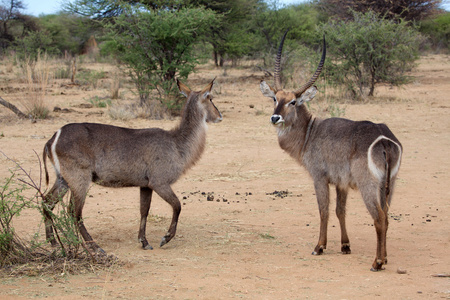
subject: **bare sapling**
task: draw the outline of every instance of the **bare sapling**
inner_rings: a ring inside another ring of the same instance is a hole
[[[199,92],[192,91],[185,85],[177,80],[178,89],[187,97],[179,125],[170,131],[157,128],[137,129],[125,128],[102,124],[88,123],[74,123],[62,126],[44,146],[43,156],[47,185],[49,180],[46,162],[48,157],[56,172],[56,182],[43,199],[47,240],[56,245],[52,227],[50,212],[69,190],[71,190],[70,209],[77,223],[78,228],[90,251],[100,254],[105,253],[94,241],[86,229],[82,217],[82,212],[88,190],[91,182],[108,187],[140,187],[140,209],[141,217],[138,238],[144,249],[153,249],[146,239],[146,224],[152,198],[153,190],[173,208],[171,224],[168,231],[162,239],[160,247],[169,242],[175,235],[181,207],[180,202],[171,187],[183,174],[199,160],[205,149],[207,122],[216,123],[222,121],[222,115],[212,101],[211,91],[214,84],[214,80]]]
[[[317,69],[310,80],[296,91],[290,92],[283,91],[280,76],[280,60],[286,32],[281,41],[276,58],[274,75],[275,83],[275,89],[268,85],[265,81],[261,81],[260,86],[263,95],[274,100],[274,111],[270,122],[276,127],[280,147],[307,169],[314,182],[314,186],[320,214],[320,230],[319,239],[312,254],[320,256],[327,245],[327,227],[329,215],[329,184],[334,185],[336,189],[336,214],[339,220],[341,231],[341,251],[345,254],[351,254],[349,238],[346,230],[345,219],[347,195],[349,188],[358,189],[369,212],[373,218],[377,237],[377,244],[376,255],[371,270],[376,271],[383,269],[383,264],[387,264],[386,235],[388,227],[388,211],[390,206],[396,179],[401,163],[402,147],[399,141],[385,124],[377,124],[367,121],[356,121],[340,118],[321,119],[313,117],[306,107],[305,102],[312,100],[317,93],[317,89],[314,85],[322,70],[326,55],[326,46],[324,37],[322,58]]]

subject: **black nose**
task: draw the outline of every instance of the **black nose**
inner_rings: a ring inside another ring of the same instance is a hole
[[[274,115],[271,117],[271,121],[274,125],[275,124],[280,120],[280,116],[276,115]]]

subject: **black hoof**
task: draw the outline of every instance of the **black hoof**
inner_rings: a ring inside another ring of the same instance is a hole
[[[153,247],[151,245],[147,244],[146,246],[143,246],[143,249],[146,250],[153,250]]]
[[[99,248],[96,248],[94,252],[95,252],[96,255],[106,255],[106,253],[102,248],[98,247]]]
[[[153,248],[144,237],[144,239],[140,239],[139,237],[139,240],[142,244],[142,248],[145,250],[153,250]]]
[[[372,266],[371,271],[375,272],[379,271],[384,270],[383,265],[383,264],[380,259],[379,261],[378,259],[376,260],[375,261]]]
[[[351,252],[350,245],[342,245],[341,250],[342,253],[345,254],[351,254]]]
[[[321,247],[316,247],[316,248],[312,253],[312,255],[322,255],[323,253],[323,248]]]

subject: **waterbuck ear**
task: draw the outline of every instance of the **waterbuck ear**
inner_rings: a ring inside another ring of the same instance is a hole
[[[203,99],[206,99],[207,97],[211,92],[211,91],[213,88],[215,81],[216,78],[214,78],[200,93]]]
[[[315,96],[318,90],[317,90],[316,86],[312,86],[303,93],[302,93],[300,97],[296,99],[296,105],[299,106],[306,102],[307,102],[313,99]]]
[[[186,97],[188,97],[191,91],[189,87],[188,87],[177,79],[176,78],[177,85],[181,94],[182,94]]]
[[[275,92],[263,79],[260,83],[260,89],[263,95],[270,98],[275,99]]]

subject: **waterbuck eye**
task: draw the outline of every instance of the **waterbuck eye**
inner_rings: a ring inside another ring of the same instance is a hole
[[[289,102],[289,105],[295,105],[296,104],[296,100],[291,100],[293,101]]]

